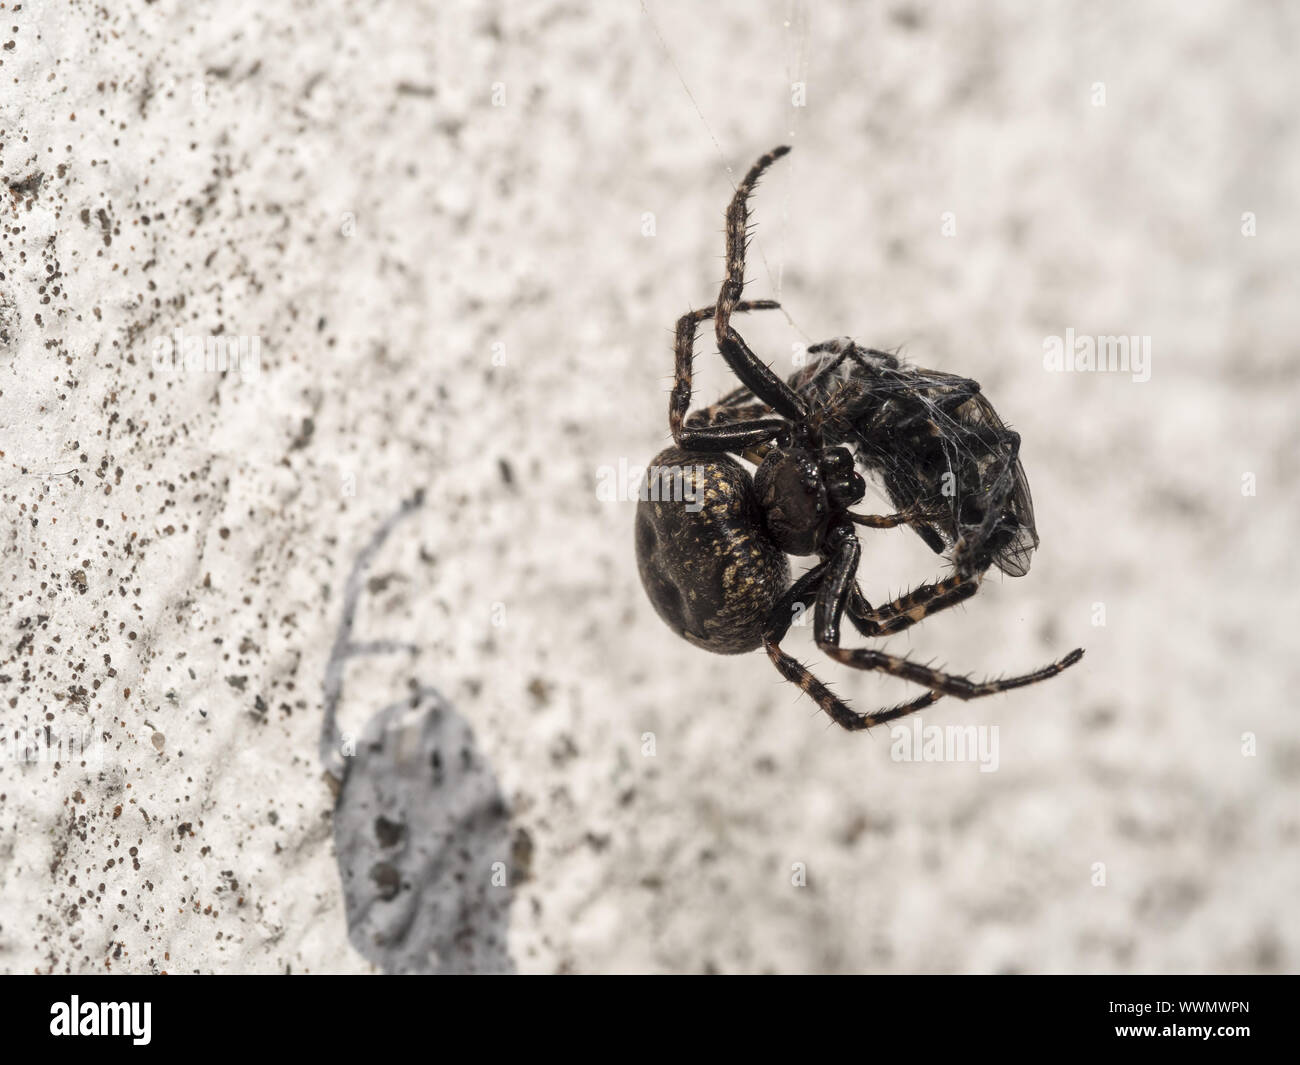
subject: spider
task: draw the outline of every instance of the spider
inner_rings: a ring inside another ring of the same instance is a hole
[[[867,638],[891,635],[973,596],[991,565],[1012,576],[1024,575],[1038,540],[1027,481],[1019,459],[1019,435],[1006,428],[973,380],[906,366],[896,356],[838,339],[808,349],[822,358],[783,380],[755,355],[731,324],[732,315],[779,307],[774,300],[742,301],[749,198],[765,170],[790,150],[780,146],[759,159],[739,185],[726,213],[726,276],[715,305],[682,315],[676,327],[674,384],[669,399],[669,425],[675,442],[652,460],[651,486],[679,485],[682,499],[660,490],[643,493],[634,522],[638,569],[648,597],[662,619],[689,643],[719,654],[739,654],[763,647],[776,669],[845,729],[859,730],[916,712],[946,695],[969,700],[1044,681],[1080,661],[1082,648],[1030,673],[982,681],[940,670],[882,650],[840,646],[843,617]],[[856,582],[862,550],[855,529],[905,526],[911,528],[938,554],[949,550],[954,573],[872,608]],[[924,686],[924,696],[868,715],[854,711],[781,646],[792,624],[812,604],[815,643],[829,659],[851,668],[883,672]],[[742,385],[718,403],[688,416],[697,327],[712,318],[719,351]],[[877,516],[854,511],[867,492],[859,466],[881,480],[897,512]],[[789,556],[816,556],[817,564],[792,582]],[[757,465],[753,478],[733,454]]]

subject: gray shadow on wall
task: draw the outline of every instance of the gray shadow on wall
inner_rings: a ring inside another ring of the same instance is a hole
[[[388,641],[354,643],[351,634],[367,568],[397,524],[424,503],[420,492],[384,523],[357,557],[345,588],[343,617],[327,666],[320,754],[328,776],[337,784],[333,830],[350,943],[365,957],[388,973],[502,973],[514,971],[506,946],[512,890],[509,812],[492,769],[476,748],[471,728],[434,687],[420,685],[410,697],[382,709],[368,721],[358,741],[339,734],[337,719],[346,661],[353,656],[414,651],[414,646]]]

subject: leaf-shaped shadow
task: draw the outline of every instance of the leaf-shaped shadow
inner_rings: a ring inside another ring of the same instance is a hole
[[[389,973],[497,973],[513,971],[506,944],[511,899],[509,814],[492,771],[475,746],[471,730],[433,688],[421,688],[414,698],[385,708],[370,720],[349,763],[335,807],[334,832],[351,943],[366,957]]]
[[[423,504],[422,491],[403,504],[372,537],[355,562],[345,588],[342,620],[326,669],[320,753],[328,776],[338,784],[334,816],[334,834],[350,941],[364,956],[389,973],[512,972],[506,941],[515,865],[509,840],[509,813],[492,769],[477,750],[470,727],[433,687],[421,686],[409,697],[374,714],[355,745],[340,732],[337,720],[347,659],[358,656],[413,651],[413,647],[388,641],[356,642],[351,637],[366,570],[396,525]]]

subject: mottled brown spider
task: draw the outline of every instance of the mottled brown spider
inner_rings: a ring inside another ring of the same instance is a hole
[[[834,721],[853,731],[913,713],[947,694],[969,700],[1046,680],[1081,660],[1082,648],[1028,674],[982,681],[937,670],[895,654],[839,645],[844,615],[866,637],[888,636],[975,595],[985,571],[994,565],[1010,576],[1024,575],[1038,541],[1028,486],[1019,458],[1020,437],[1004,426],[974,380],[906,366],[897,357],[841,339],[808,349],[822,358],[783,380],[755,355],[731,324],[732,314],[778,307],[772,300],[742,302],[749,197],[766,168],[790,150],[781,146],[759,159],[737,189],[726,215],[727,274],[715,306],[685,314],[677,323],[675,380],[669,403],[669,423],[675,444],[654,458],[651,477],[670,470],[695,491],[675,500],[656,490],[638,504],[635,533],[639,572],[650,601],[669,627],[696,646],[725,655],[763,648],[782,675],[808,693]],[[949,552],[955,573],[873,609],[856,583],[861,550],[855,527],[888,528],[907,524],[936,552]],[[856,713],[780,646],[794,620],[812,603],[816,644],[830,659],[853,668],[886,672],[929,689],[911,702],[871,714]],[[712,317],[718,348],[743,386],[710,408],[687,417],[692,394],[692,365],[697,326]],[[863,499],[867,485],[859,468],[880,480],[897,513],[867,516],[850,510]],[[792,583],[787,555],[816,556],[818,563]],[[754,477],[728,453],[742,456],[758,465]]]

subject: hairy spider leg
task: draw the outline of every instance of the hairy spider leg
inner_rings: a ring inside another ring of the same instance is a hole
[[[693,411],[687,418],[686,423],[688,427],[699,427],[747,422],[772,415],[771,408],[765,404],[756,402],[747,404],[729,404],[724,401]]]
[[[911,701],[871,714],[858,713],[837,697],[803,665],[781,648],[780,643],[787,633],[798,608],[806,603],[829,572],[830,562],[823,562],[796,581],[771,611],[763,640],[767,654],[782,676],[810,696],[821,710],[842,727],[851,731],[862,730],[912,713],[931,705],[942,696],[939,692],[931,691]]]
[[[982,576],[978,574],[967,576],[958,575],[930,584],[922,585],[888,603],[873,609],[859,588],[855,585],[846,608],[846,613],[859,632],[870,638],[890,635],[917,624],[926,617],[963,602],[977,593]]]
[[[1084,655],[1083,649],[1077,648],[1059,660],[1032,672],[1016,676],[976,682],[965,676],[943,672],[900,656],[865,648],[852,649],[840,647],[840,621],[853,589],[861,550],[856,536],[844,535],[827,564],[829,568],[822,580],[815,610],[814,633],[817,646],[831,659],[852,668],[884,672],[948,695],[967,700],[995,694],[1046,680],[1078,662]]]
[[[909,524],[914,520],[914,515],[909,512],[899,512],[889,515],[868,515],[846,512],[848,518],[854,523],[868,528],[883,529],[893,528],[900,525]]]
[[[669,424],[675,443],[684,450],[703,452],[740,452],[768,441],[789,429],[788,423],[782,418],[759,418],[745,424],[701,427],[684,424],[693,393],[692,376],[695,341],[699,324],[714,315],[715,307],[688,312],[679,319],[676,327],[674,384],[670,394],[669,409]],[[779,303],[769,300],[741,302],[733,309],[738,312],[778,308]]]
[[[726,254],[727,274],[721,286],[715,313],[715,334],[720,352],[734,373],[749,390],[778,414],[798,423],[806,418],[807,406],[801,397],[780,377],[755,355],[730,325],[730,315],[739,307],[744,285],[744,260],[747,243],[748,199],[764,171],[774,162],[789,152],[789,146],[779,146],[759,159],[740,183],[726,213]]]

